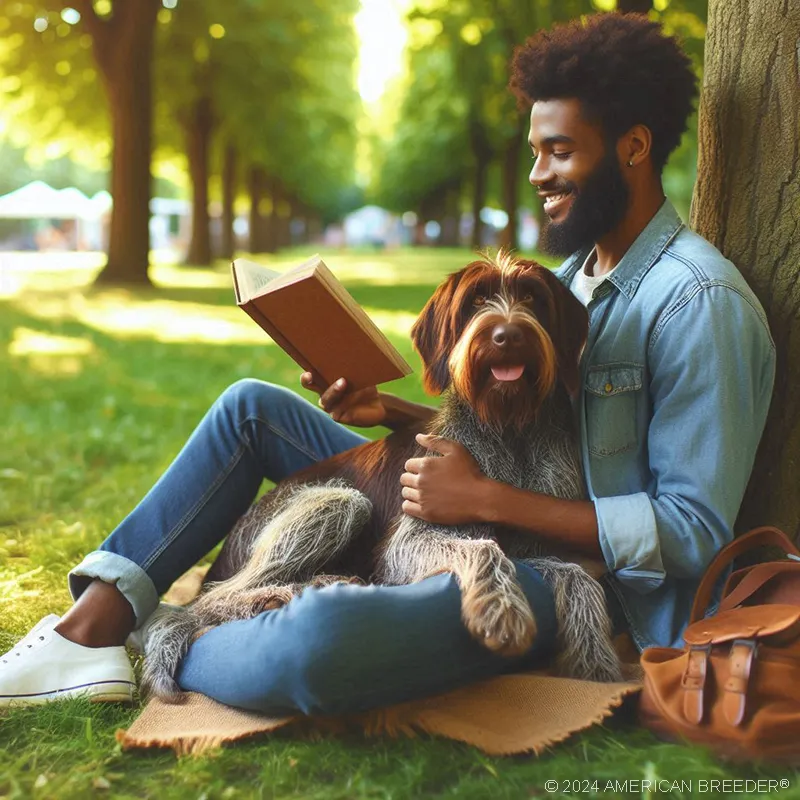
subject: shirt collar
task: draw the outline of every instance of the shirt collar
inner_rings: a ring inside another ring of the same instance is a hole
[[[665,201],[616,266],[613,273],[609,275],[608,280],[630,299],[634,296],[639,284],[646,273],[661,255],[669,243],[683,227],[683,223],[671,202],[665,198]],[[562,265],[559,272],[564,283],[569,286],[592,249],[593,244],[570,256]]]

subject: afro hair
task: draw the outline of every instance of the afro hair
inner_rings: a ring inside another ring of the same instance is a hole
[[[656,172],[661,172],[669,156],[678,145],[685,129],[697,94],[696,78],[690,60],[675,39],[664,34],[659,23],[637,14],[602,13],[586,17],[537,33],[515,50],[509,86],[522,104],[530,105],[539,100],[577,98],[588,118],[600,124],[606,136],[613,141],[638,123],[647,126],[652,134],[651,156]]]

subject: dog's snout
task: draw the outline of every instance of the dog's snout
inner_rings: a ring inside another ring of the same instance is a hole
[[[523,339],[523,331],[519,326],[513,323],[503,323],[495,326],[492,332],[492,340],[495,345],[502,347],[509,345],[518,345],[522,343]]]

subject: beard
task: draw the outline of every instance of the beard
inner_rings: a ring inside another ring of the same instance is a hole
[[[579,188],[577,184],[568,182],[553,188],[571,192],[573,197],[571,206],[564,221],[554,224],[546,215],[540,238],[539,246],[546,253],[559,256],[567,256],[592,245],[619,225],[626,213],[629,200],[629,189],[623,177],[622,170],[617,159],[615,147],[606,147],[606,153],[596,168]]]

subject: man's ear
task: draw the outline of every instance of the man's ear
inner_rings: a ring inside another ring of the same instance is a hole
[[[558,363],[558,376],[569,394],[573,396],[577,393],[580,383],[580,357],[588,335],[588,311],[567,287],[563,285],[549,269],[542,267],[542,274],[551,291],[554,305],[554,319],[551,325],[551,335],[556,351]]]
[[[464,269],[449,276],[446,281],[439,286],[424,307],[412,328],[411,335],[413,345],[423,361],[423,385],[426,392],[432,395],[439,395],[446,389],[450,382],[448,363],[450,353],[455,344],[452,331],[452,316],[451,311],[456,289],[464,273]]]

